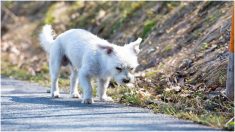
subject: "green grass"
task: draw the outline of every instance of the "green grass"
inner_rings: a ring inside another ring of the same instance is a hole
[[[1,67],[1,75],[8,77],[17,79],[22,80],[28,81],[40,84],[41,85],[46,87],[50,87],[50,82],[49,71],[47,66],[43,66],[42,70],[40,72],[36,72],[35,74],[36,75],[32,74],[25,69],[21,68],[21,69],[18,67],[14,65],[10,64],[6,62],[2,62]],[[67,91],[69,87],[69,74],[67,73],[62,73],[60,77],[59,82],[60,87]]]
[[[173,46],[169,44],[167,46],[163,48],[162,53],[163,54],[169,52],[173,49]]]
[[[158,70],[154,70],[147,72],[145,75],[145,77],[149,77],[149,78],[156,75],[158,72]]]
[[[45,15],[44,22],[44,24],[53,24],[55,19],[55,17],[53,15],[54,10],[56,9],[55,4],[52,4],[49,8]]]
[[[34,75],[30,74],[27,70],[18,68],[17,66],[9,64],[10,63],[5,63],[3,62],[1,66],[1,75],[9,77],[18,79],[22,80],[33,81],[31,82],[36,82],[45,86],[48,86],[49,82],[50,81],[46,81],[48,80],[48,75],[47,77],[46,72],[49,71],[45,69],[41,71],[43,72],[37,73],[35,74],[37,75]]]
[[[146,38],[150,32],[151,32],[153,28],[156,24],[156,21],[154,20],[146,20],[146,23],[145,21],[144,26],[141,37],[144,38]]]
[[[234,122],[234,119],[228,122],[227,123],[224,127],[225,130],[234,130],[234,124],[235,126]]]
[[[128,105],[135,105],[133,106],[140,105],[141,104],[141,100],[140,96],[137,92],[137,91],[129,89],[128,90],[128,91],[124,93],[120,100],[121,103],[124,103]]]
[[[144,100],[141,96],[141,95],[137,90],[136,88],[130,88],[123,86],[115,86],[115,88],[112,88],[108,89],[107,94],[113,98],[116,102],[122,103],[128,105],[136,106],[140,106],[144,104]]]
[[[123,18],[119,19],[119,20],[115,22],[111,28],[111,33],[113,34],[117,32],[118,30],[119,29],[123,26],[126,18]]]
[[[201,45],[201,49],[204,50],[208,49],[209,45],[208,43],[204,43]]]
[[[137,2],[121,2],[119,3],[120,17],[112,26],[111,29],[111,34],[113,34],[117,32],[118,30],[119,29],[123,27],[123,25],[125,25],[128,21],[130,18],[130,17],[134,16],[135,12],[136,11],[141,8],[144,4],[146,2],[142,2],[141,1]]]
[[[68,13],[77,11],[79,9],[83,7],[84,3],[83,1],[74,1],[68,10]]]
[[[4,6],[8,8],[12,8],[16,2],[12,1],[3,1],[2,3],[3,5],[1,6]]]

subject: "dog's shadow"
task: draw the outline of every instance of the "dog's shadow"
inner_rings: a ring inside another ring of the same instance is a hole
[[[74,107],[83,107],[88,108],[92,107],[99,108],[119,107],[120,107],[119,105],[117,106],[112,103],[98,102],[96,102],[92,104],[85,104],[81,103],[81,99],[77,99],[61,98],[52,98],[48,96],[49,97],[41,97],[23,96],[7,96],[11,98],[11,101],[18,103],[19,103],[36,104],[51,106]]]

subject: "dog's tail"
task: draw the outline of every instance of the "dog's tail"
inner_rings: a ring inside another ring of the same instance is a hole
[[[45,25],[44,27],[43,25],[42,31],[39,36],[40,42],[40,44],[45,51],[49,54],[50,52],[50,48],[54,40],[53,39],[53,30],[51,26],[52,25]]]

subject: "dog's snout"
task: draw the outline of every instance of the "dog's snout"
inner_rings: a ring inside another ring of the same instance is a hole
[[[130,78],[126,78],[128,79],[123,79],[124,84],[125,83],[129,83],[130,82]]]

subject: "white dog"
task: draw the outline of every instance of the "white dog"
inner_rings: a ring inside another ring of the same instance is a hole
[[[72,29],[65,32],[61,34],[54,40],[52,34],[53,31],[50,25],[45,25],[40,35],[41,45],[44,49],[49,55],[49,67],[51,79],[51,96],[56,98],[60,97],[58,83],[58,78],[60,67],[63,66],[70,65],[71,72],[70,83],[70,94],[72,97],[79,98],[80,96],[78,92],[77,87],[78,79],[81,86],[83,90],[83,99],[82,103],[89,104],[93,103],[92,95],[91,78],[96,78],[98,87],[97,90],[97,95],[101,101],[112,101],[112,98],[106,95],[106,90],[108,86],[110,79],[113,78],[119,84],[127,84],[134,81],[134,77],[133,73],[138,64],[137,57],[138,52],[139,54],[139,45],[143,39],[139,38],[134,42],[132,42],[124,46],[119,46],[112,44],[107,41],[100,38],[87,31],[80,29]]]

